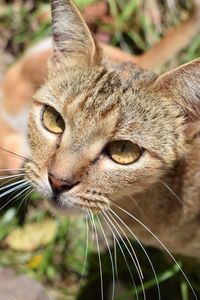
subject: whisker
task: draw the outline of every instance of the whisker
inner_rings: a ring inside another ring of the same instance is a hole
[[[1,194],[0,193],[0,198],[1,198],[11,193],[11,192],[15,192],[14,191],[19,189],[29,184],[30,183],[25,182],[20,185],[13,188],[12,189],[5,192]]]
[[[0,185],[0,187],[8,186],[8,183],[12,182],[17,179],[17,180],[21,178],[23,178],[24,174],[20,174],[19,176],[16,177],[18,178],[14,177],[9,178],[11,177],[7,177],[10,179],[6,180],[4,179],[6,178],[2,178],[2,179],[0,177],[0,182],[1,182]],[[1,181],[2,180],[2,183]]]
[[[13,184],[13,180],[14,180],[18,179],[17,180],[24,177],[23,176],[23,175],[18,176],[21,178],[12,178],[11,178],[7,180],[2,182],[0,185],[0,187],[8,187],[8,183],[12,182]]]
[[[20,195],[29,189],[30,189],[30,186],[27,187],[17,194],[13,199],[13,200],[20,196]]]
[[[168,184],[167,184],[163,181],[160,179],[159,180],[163,185],[164,186],[168,189],[167,190],[171,192],[174,197],[178,200],[181,205],[183,205],[183,202],[181,198],[170,188]]]
[[[161,295],[160,291],[159,284],[157,276],[153,263],[152,263],[150,258],[147,252],[142,244],[138,238],[130,229],[124,221],[111,209],[109,209],[117,218],[127,229],[138,243],[145,254],[145,255],[148,260],[154,275],[155,276],[156,282],[158,293],[158,298],[159,300],[161,299]],[[128,238],[125,233],[121,227],[117,222],[113,216],[109,213],[110,216],[115,222],[119,227],[120,229],[128,240],[130,244],[130,242]]]
[[[21,171],[26,169],[24,168],[19,168],[17,169],[0,169],[0,172],[11,171]]]
[[[115,278],[114,265],[112,255],[109,244],[107,238],[105,234],[105,232],[98,216],[97,214],[96,217],[97,219],[103,234],[104,238],[105,239],[109,254],[111,263],[112,271],[113,282],[112,289],[112,298],[110,299],[114,300],[115,292]]]
[[[20,173],[18,174],[6,176],[0,176],[0,180],[10,179],[13,180],[13,178],[20,177],[24,176],[26,174],[22,173]]]
[[[145,300],[146,300],[146,296],[144,288],[143,281],[144,277],[139,263],[137,259],[137,257],[133,248],[130,242],[125,233],[125,232],[122,231],[133,253],[133,255],[132,254],[129,248],[123,239],[121,235],[117,229],[113,222],[112,221],[112,225],[114,229],[118,235],[120,239],[124,245],[128,253],[131,258],[134,265],[138,274],[139,279],[143,290],[143,296]],[[115,219],[114,222],[119,226]],[[110,217],[109,220],[111,223]],[[120,226],[119,228],[121,229]],[[108,211],[107,212],[108,214]],[[108,216],[107,217],[108,219]],[[134,255],[134,258],[133,256]]]
[[[23,173],[21,172],[22,173],[8,174],[4,175],[0,175],[0,179],[5,179],[3,178],[7,179],[6,178],[16,177],[20,175],[25,175],[24,171]]]
[[[116,221],[111,214],[107,211],[107,212],[110,216],[115,222],[116,224],[122,232],[126,239],[134,255],[134,258],[136,259],[134,259],[138,267],[138,272],[140,272],[141,278],[142,279],[144,279],[144,276],[139,262],[135,251],[126,234],[124,231]]]
[[[113,242],[114,256],[115,271],[116,278],[117,282],[119,279],[118,271],[117,262],[117,256],[116,241],[114,235],[113,237]]]
[[[6,156],[7,157],[14,157],[21,160],[23,159],[24,161],[25,159],[17,156],[13,154],[5,152],[6,153],[0,153],[1,158],[2,157]],[[1,150],[1,149],[0,148],[0,150]]]
[[[20,208],[24,201],[25,203],[26,200],[29,196],[34,190],[30,185],[29,189],[27,189],[27,192],[21,201],[18,208],[19,210]]]
[[[31,160],[18,154],[11,151],[0,146],[0,149],[6,152],[15,156],[24,160],[26,160],[30,161]]]
[[[0,211],[2,211],[5,207],[19,196],[25,191],[29,188],[31,188],[29,186],[26,188],[15,196],[16,197],[12,198],[8,201],[2,206],[1,205]],[[23,186],[21,186],[16,189],[15,190],[15,191],[21,188]]]
[[[113,227],[113,225],[112,221],[108,218],[104,210],[104,215],[102,215],[107,225],[115,239],[118,245],[123,257],[125,262],[130,275],[131,279],[132,280],[135,291],[135,292],[137,299],[138,300],[139,300],[138,295],[138,294],[134,278],[131,270],[126,257],[124,252],[117,237],[116,236],[116,235],[111,226],[112,225]],[[118,237],[122,240],[120,235],[119,234],[117,230],[116,233],[120,236]]]
[[[19,180],[12,183],[8,185],[1,187],[0,190],[1,191],[16,185],[21,183],[27,181],[26,179],[21,179],[23,180]]]
[[[101,299],[103,300],[104,298],[103,282],[102,266],[100,253],[99,242],[97,232],[96,226],[94,221],[94,217],[92,212],[90,209],[89,212],[90,214],[92,225],[93,223],[94,229],[96,240],[97,248],[98,252],[99,264],[100,275],[101,289]]]
[[[40,88],[42,86],[40,85],[27,84],[24,84],[24,86],[33,87]],[[41,70],[42,71],[39,67],[38,70]]]
[[[150,233],[155,239],[163,248],[166,252],[176,264],[182,274],[189,286],[196,300],[198,300],[198,298],[192,286],[192,285],[187,277],[185,273],[179,264],[171,253],[168,249],[158,237],[144,224],[134,216],[132,215],[124,209],[118,205],[114,203],[112,204],[122,211],[128,215],[134,220],[139,223],[142,227]]]
[[[128,196],[128,197],[134,204],[143,218],[146,220],[147,217],[146,216],[144,212],[138,204],[136,200],[131,196]]]
[[[79,283],[82,281],[84,274],[86,266],[88,256],[88,252],[89,236],[89,226],[87,218],[87,210],[86,212],[85,220],[86,224],[86,243],[85,256],[84,260],[83,269],[81,275],[81,279],[80,277]]]

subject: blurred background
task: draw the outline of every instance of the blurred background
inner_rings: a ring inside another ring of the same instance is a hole
[[[77,300],[101,299],[99,261],[93,236],[92,228],[87,235],[87,223],[83,217],[66,217],[54,216],[48,211],[46,201],[36,194],[32,194],[25,197],[17,197],[12,202],[12,196],[0,198],[1,202],[0,219],[0,269],[9,270],[11,269],[20,274],[22,273],[40,281],[54,300]],[[99,41],[115,45],[130,53],[142,54],[161,38],[168,30],[187,18],[192,8],[192,0],[110,0],[106,1],[84,0],[75,0],[90,28]],[[49,1],[19,0],[0,0],[0,80],[2,79],[8,66],[23,54],[24,50],[43,38],[51,35]],[[194,299],[189,287],[176,264],[171,260],[169,256],[155,249],[147,248],[148,253],[156,270],[163,300],[189,300]],[[116,299],[122,300],[137,299],[144,299],[139,279],[130,257],[127,252],[125,245],[121,242],[121,248],[117,246],[117,276],[120,283],[120,294],[116,293]],[[137,253],[144,275],[144,283],[147,299],[153,300],[158,299],[156,280],[148,261],[139,246],[133,243]],[[190,45],[163,67],[163,71],[200,56],[200,36],[197,36]],[[187,258],[177,257],[177,261],[181,265],[188,277],[196,293],[200,298],[200,272],[198,262]],[[101,257],[103,272],[103,278],[105,294],[104,300],[109,300],[109,292],[112,288],[112,269],[108,251],[102,250]],[[135,280],[136,289],[134,288],[130,273],[126,265],[128,264]],[[124,258],[121,249],[126,254],[127,264]],[[111,249],[113,257],[116,251]]]

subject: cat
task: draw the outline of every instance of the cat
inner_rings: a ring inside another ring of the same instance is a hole
[[[25,179],[19,182],[24,189],[29,191],[32,186],[47,198],[52,206],[62,212],[84,212],[95,227],[93,213],[97,213],[97,219],[103,231],[106,225],[116,241],[122,236],[133,238],[140,242],[166,250],[171,257],[170,252],[200,258],[200,235],[199,231],[200,213],[199,198],[200,194],[198,161],[200,157],[199,117],[200,85],[200,58],[159,76],[152,71],[139,68],[153,64],[156,68],[169,57],[163,51],[169,38],[180,41],[172,50],[171,54],[185,45],[199,29],[200,3],[196,2],[196,9],[191,18],[162,40],[154,49],[160,48],[162,55],[154,54],[151,50],[138,59],[113,48],[114,59],[104,59],[105,52],[109,58],[108,46],[103,46],[104,53],[93,37],[73,2],[68,0],[51,0],[52,14],[53,52],[50,47],[50,41],[46,40],[32,49],[17,63],[9,71],[2,85],[4,100],[1,110],[1,121],[11,127],[5,132],[5,140],[1,137],[1,146],[11,151],[27,156],[28,150],[32,153],[25,163]],[[21,166],[21,160],[15,160],[3,159],[1,167],[15,171]],[[27,104],[35,90],[34,100],[31,105],[29,116],[27,114]],[[180,28],[185,28],[185,36],[180,40]],[[142,278],[137,259],[132,259]],[[21,134],[22,129],[28,133],[27,139]],[[12,144],[16,137],[18,148]],[[145,56],[150,57],[143,65]],[[18,174],[9,177],[18,179]],[[18,115],[18,120],[12,116]],[[96,233],[97,246],[98,238]]]
[[[74,3],[68,0],[51,0],[52,13],[53,51],[49,48],[49,41],[45,41],[41,50],[40,45],[30,50],[25,57],[13,66],[3,82],[3,94],[7,96],[5,106],[1,111],[2,123],[9,123],[14,136],[19,138],[19,149],[15,149],[10,138],[11,150],[27,156],[26,144],[19,132],[26,123],[27,115],[26,103],[35,91],[36,87],[41,86],[36,92],[30,110],[27,131],[31,158],[26,161],[25,166],[26,182],[23,183],[26,189],[30,184],[39,192],[49,199],[50,205],[63,212],[83,210],[93,220],[93,212],[98,212],[115,237],[117,231],[123,235],[127,235],[141,241],[145,244],[161,248],[167,251],[200,258],[200,209],[199,198],[200,194],[198,162],[200,158],[199,116],[200,90],[200,58],[159,76],[152,71],[140,68],[144,61],[114,49],[119,56],[111,62],[105,60],[101,49],[90,32]],[[200,5],[197,0],[195,12],[189,20],[182,25],[189,34],[187,41],[199,30]],[[150,51],[156,61],[146,61],[157,67],[162,59],[166,60],[166,52],[161,58]],[[4,162],[1,166],[14,170],[20,167],[19,163]],[[173,49],[173,53],[187,42],[185,34],[178,46]],[[18,129],[12,114],[18,114],[21,124]],[[52,56],[48,63],[48,77],[44,80],[47,71],[46,62]],[[104,45],[104,53],[109,54],[106,49],[111,49]],[[177,30],[170,37],[177,37]],[[10,110],[10,117],[6,115],[6,110]],[[8,145],[0,145],[5,148],[10,146],[8,138]],[[151,55],[147,52],[143,57]],[[134,64],[135,58],[139,64]],[[115,60],[122,61],[115,64]]]

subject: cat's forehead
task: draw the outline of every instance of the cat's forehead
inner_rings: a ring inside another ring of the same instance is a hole
[[[52,95],[52,101],[57,102],[57,104],[62,106],[69,105],[75,100],[80,102],[80,109],[84,109],[88,110],[89,108],[93,110],[96,108],[100,114],[100,110],[103,114],[106,108],[107,111],[107,105],[118,103],[118,105],[123,104],[124,96],[128,90],[136,90],[144,95],[145,89],[148,93],[148,84],[155,80],[155,74],[149,71],[144,71],[137,66],[131,63],[124,63],[111,66],[109,68],[102,66],[83,66],[71,68],[64,68],[56,74],[53,74],[52,78],[48,83],[47,87]],[[138,97],[141,95],[138,92]]]
[[[138,109],[138,104],[144,100],[144,98],[149,98],[148,86],[150,80],[145,71],[132,64],[127,63],[125,64],[117,65],[110,69],[101,66],[88,68],[75,68],[58,74],[57,78],[50,81],[49,84],[49,88],[52,96],[50,101],[58,107],[66,117],[66,118],[71,120],[79,118],[79,121],[88,122],[92,125],[91,122],[110,123],[117,122],[116,118],[119,120],[126,108],[132,106],[132,110]],[[134,108],[134,103],[137,102],[135,109]],[[144,96],[148,93],[148,97]]]

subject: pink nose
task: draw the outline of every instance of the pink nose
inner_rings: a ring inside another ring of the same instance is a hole
[[[74,186],[78,184],[80,182],[74,182],[65,180],[58,178],[51,174],[49,174],[48,177],[49,182],[51,186],[52,190],[54,194],[58,194],[62,192],[71,190]]]

